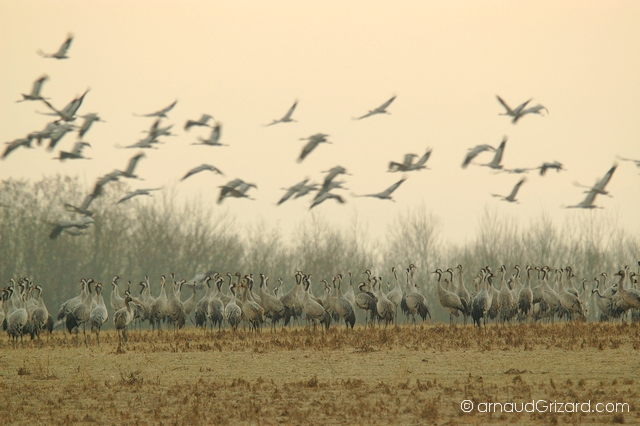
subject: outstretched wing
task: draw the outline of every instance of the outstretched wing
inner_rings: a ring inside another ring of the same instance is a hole
[[[298,103],[297,99],[282,119],[281,121],[286,121],[291,120],[291,117]]]
[[[384,111],[396,98],[396,96],[393,96],[388,100],[377,108],[376,110],[380,111]]]
[[[67,38],[63,44],[61,46],[58,51],[54,56],[61,56],[61,57],[65,56],[68,51],[73,40],[73,37],[70,33]]]

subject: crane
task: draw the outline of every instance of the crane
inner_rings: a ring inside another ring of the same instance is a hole
[[[485,151],[497,151],[493,146],[486,144],[482,144],[469,149],[462,164],[461,168],[466,168],[468,165],[476,156]]]
[[[92,147],[89,143],[81,141],[75,143],[73,148],[71,152],[63,151],[59,151],[59,157],[53,159],[57,159],[63,161],[67,159],[91,159],[82,156],[82,151],[85,146]]]
[[[137,196],[144,195],[151,195],[151,192],[154,191],[160,190],[163,188],[151,188],[147,189],[140,189],[130,192],[118,201],[117,204],[119,204],[132,198]]]
[[[221,123],[216,123],[211,132],[209,138],[205,139],[201,137],[197,138],[201,143],[192,143],[192,145],[197,145],[220,146],[228,146],[219,142],[221,135]]]
[[[503,201],[512,202],[518,202],[515,198],[520,187],[525,181],[526,183],[526,178],[522,178],[513,188],[510,194],[506,197],[498,194],[490,194],[495,197],[500,197]]]
[[[291,118],[291,117],[294,111],[297,106],[298,102],[296,99],[294,103],[283,117],[279,119],[275,119],[270,123],[266,125],[263,125],[266,127],[274,125],[280,123],[294,122],[297,121]]]
[[[219,169],[212,165],[207,164],[203,164],[199,166],[194,168],[187,172],[187,173],[181,180],[183,181],[189,177],[195,174],[199,173],[203,171],[211,171],[217,174],[224,176],[224,172],[223,174]]]
[[[489,167],[493,169],[498,170],[502,169],[504,167],[499,163],[501,163],[504,150],[508,139],[505,134],[501,143],[495,153],[494,157],[492,161],[486,164],[482,164],[482,166]]]
[[[599,181],[598,179],[593,187],[581,185],[575,181],[574,184],[576,186],[583,187],[589,189],[585,193],[595,192],[597,194],[605,195],[610,196],[609,191],[605,191],[605,187],[610,180],[618,165],[616,162]]]
[[[332,143],[327,141],[326,137],[330,135],[319,133],[306,138],[302,138],[299,140],[308,140],[308,143],[304,146],[302,151],[297,161],[301,162],[321,143]]]
[[[189,120],[185,123],[184,130],[188,132],[190,128],[194,126],[208,126],[207,122],[212,119],[214,118],[210,115],[206,114],[202,114],[201,118],[197,121],[193,120]]]
[[[513,117],[512,122],[515,125],[519,119],[524,115],[523,111],[526,106],[532,99],[530,99],[516,107],[515,109],[511,109],[509,106],[500,96],[496,95],[496,97],[500,104],[505,108],[506,112],[498,115],[504,115],[508,116]]]
[[[54,113],[39,113],[44,115],[59,116],[59,120],[66,121],[72,121],[76,119],[76,112],[80,107],[87,93],[89,92],[90,88],[86,88],[88,89],[80,96],[75,98],[67,105],[61,110],[56,109],[52,104],[45,99],[41,99]]]
[[[366,114],[358,118],[354,117],[351,119],[356,120],[360,120],[371,116],[377,114],[391,114],[386,110],[395,99],[396,97],[395,95],[378,107],[372,110],[371,110]]]
[[[68,58],[67,53],[74,38],[72,34],[69,34],[64,42],[60,47],[58,51],[52,54],[45,54],[41,49],[36,52],[45,58],[66,59]]]
[[[45,99],[41,95],[42,86],[47,79],[48,81],[48,76],[45,74],[35,81],[33,84],[31,92],[28,94],[22,94],[23,99],[16,101],[17,103],[20,102],[34,100],[41,100]]]
[[[174,108],[174,107],[177,103],[176,99],[173,103],[166,107],[162,109],[152,113],[140,115],[134,113],[134,116],[147,117],[162,117],[167,118],[167,113]]]
[[[137,165],[140,160],[141,159],[145,157],[145,155],[142,151],[131,158],[128,163],[127,167],[124,171],[120,171],[120,176],[122,176],[128,178],[138,178],[138,176],[134,174],[134,171]]]
[[[359,195],[361,196],[355,195],[357,197],[373,197],[378,198],[382,200],[387,200],[396,201],[391,198],[391,194],[405,181],[408,179],[404,176],[403,178],[389,187],[385,190],[379,193],[371,194]]]
[[[71,228],[85,229],[91,224],[95,223],[93,219],[89,216],[83,216],[82,218],[75,220],[61,220],[54,224],[55,225],[49,236],[50,239],[54,239],[58,237],[63,230]]]
[[[11,142],[6,142],[7,146],[2,156],[2,159],[5,159],[8,155],[19,147],[32,148],[31,143],[33,139],[32,135],[28,135],[27,138],[20,138],[15,140]]]

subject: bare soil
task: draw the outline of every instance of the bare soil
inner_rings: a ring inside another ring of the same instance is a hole
[[[639,327],[633,324],[580,324],[492,326],[482,333],[470,326],[429,325],[366,329],[359,327],[346,334],[343,327],[332,327],[327,333],[303,327],[272,332],[266,329],[256,336],[242,330],[234,337],[230,331],[213,332],[191,329],[153,334],[149,331],[130,331],[128,344],[120,346],[114,331],[102,332],[100,347],[92,335],[87,348],[80,333],[80,345],[76,348],[75,337],[56,332],[40,346],[26,340],[24,346],[14,350],[6,338],[0,344],[0,424],[362,424],[571,424],[640,423],[638,407],[640,386]],[[629,412],[619,413],[537,413],[477,412],[482,403],[516,403],[516,408],[535,400],[587,403],[627,403]],[[462,413],[461,401],[470,399],[476,408],[470,413]]]

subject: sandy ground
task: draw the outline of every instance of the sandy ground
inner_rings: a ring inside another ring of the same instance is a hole
[[[471,327],[427,326],[398,326],[386,331],[357,329],[347,335],[342,328],[333,328],[327,333],[302,328],[271,333],[268,329],[256,336],[241,332],[235,337],[227,331],[205,335],[201,330],[190,329],[153,335],[148,331],[130,332],[128,344],[120,346],[114,332],[103,332],[100,347],[92,336],[86,348],[80,334],[80,346],[76,348],[75,339],[57,332],[39,348],[29,342],[15,350],[4,338],[0,347],[0,424],[326,424],[569,424],[640,423],[640,412],[636,409],[640,388],[639,327],[626,325],[575,324],[552,326],[524,325],[505,327],[493,326],[483,333]],[[589,403],[578,409],[604,409],[603,413],[567,413],[569,406],[559,407],[559,403]],[[523,405],[540,399],[537,408],[555,412],[503,412],[512,409],[532,409]],[[611,414],[597,403],[627,403]],[[472,413],[462,413],[461,404],[465,399],[475,404]],[[488,403],[517,403],[499,408]]]

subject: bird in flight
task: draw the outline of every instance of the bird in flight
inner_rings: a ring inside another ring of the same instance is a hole
[[[308,140],[308,143],[304,146],[302,151],[297,161],[301,162],[321,143],[332,143],[327,141],[326,137],[330,135],[319,133],[306,138],[302,138],[299,140]]]
[[[23,99],[17,101],[15,102],[20,102],[34,100],[41,100],[46,99],[41,96],[42,84],[48,79],[48,75],[44,75],[33,83],[32,89],[30,94],[22,94]]]
[[[504,201],[510,202],[514,202],[518,203],[518,202],[515,197],[516,197],[518,191],[523,183],[526,182],[526,178],[522,178],[513,188],[510,194],[506,197],[498,194],[490,194],[495,197],[499,197]]]
[[[82,218],[75,220],[61,220],[54,224],[55,225],[49,236],[50,239],[55,239],[61,234],[63,230],[74,228],[79,229],[85,229],[91,224],[95,223],[93,219],[89,216],[83,216]]]
[[[537,167],[540,169],[540,175],[543,176],[545,175],[546,171],[550,169],[554,169],[558,172],[562,170],[567,170],[563,168],[563,164],[556,161],[552,162],[544,162],[541,166]]]
[[[163,188],[152,188],[148,189],[140,189],[130,192],[118,201],[117,204],[119,204],[132,198],[137,196],[146,195],[151,195],[151,191],[156,191],[161,189]]]
[[[89,206],[95,197],[94,197],[93,193],[85,196],[85,197],[82,203],[79,207],[65,202],[65,208],[67,211],[81,214],[84,216],[92,216],[93,212],[88,210]]]
[[[429,158],[433,150],[432,148],[427,148],[427,150],[425,154],[415,163],[409,166],[408,171],[415,171],[423,169],[428,169],[426,165],[425,165]]]
[[[206,114],[202,114],[201,118],[197,121],[193,120],[188,120],[185,125],[184,128],[185,131],[189,131],[189,129],[193,126],[208,126],[207,122],[212,119],[214,118],[210,115]]]
[[[31,134],[27,138],[23,138],[17,139],[11,142],[6,142],[7,146],[1,158],[4,159],[12,152],[18,148],[22,146],[26,148],[32,148],[31,143],[34,138]]]
[[[231,181],[226,184],[227,185],[220,186],[221,190],[217,203],[221,204],[224,199],[228,197],[247,198],[253,200],[247,193],[250,188],[257,188],[257,185],[252,183],[247,183],[242,180],[238,178]]]
[[[520,105],[514,109],[511,109],[509,106],[500,96],[496,95],[497,100],[499,101],[501,105],[505,108],[506,112],[498,115],[504,115],[512,117],[512,124],[516,124],[519,119],[523,115],[523,111],[526,106],[532,99],[530,99]]]
[[[280,123],[294,122],[297,121],[291,118],[291,117],[296,107],[298,103],[297,99],[294,103],[283,117],[279,119],[275,119],[270,123],[266,125],[263,125],[266,127],[274,125]]]
[[[316,206],[329,199],[334,199],[341,204],[345,203],[344,199],[339,195],[331,193],[332,192],[325,192],[315,198],[309,209],[310,210]]]
[[[100,121],[105,122],[95,113],[90,113],[80,117],[84,118],[83,124],[80,127],[78,131],[78,138],[83,138],[83,137],[88,131],[91,127],[94,122],[98,122]]]
[[[462,164],[461,168],[466,168],[475,157],[481,153],[485,151],[497,151],[493,146],[486,144],[482,144],[469,149]]]
[[[41,99],[54,113],[39,113],[44,115],[59,116],[61,121],[74,121],[76,118],[76,112],[80,107],[82,103],[84,98],[90,89],[89,88],[79,97],[77,97],[61,110],[57,110],[54,106],[45,99]]]
[[[134,174],[134,171],[137,165],[140,160],[141,159],[145,157],[145,155],[142,151],[131,158],[128,163],[127,167],[124,171],[120,171],[120,176],[122,176],[128,178],[139,178],[138,176]]]
[[[379,193],[372,194],[358,195],[353,196],[360,197],[373,197],[378,198],[382,200],[389,200],[394,201],[391,196],[391,195],[403,182],[408,179],[404,176],[403,178],[389,187],[385,190]]]
[[[409,153],[405,154],[403,162],[401,163],[390,161],[388,168],[388,172],[396,172],[401,171],[405,172],[411,170],[410,168],[413,162],[413,159],[419,155],[416,154]]]
[[[214,126],[208,139],[205,139],[201,137],[197,137],[200,143],[192,143],[192,145],[197,145],[220,146],[227,146],[229,145],[219,143],[219,140],[221,136],[221,124],[217,122],[215,126]]]
[[[61,46],[58,51],[52,54],[45,54],[42,50],[38,50],[37,53],[46,58],[64,59],[68,59],[67,53],[70,46],[73,40],[73,35],[69,34],[66,40]]]
[[[181,180],[183,181],[189,177],[195,174],[199,173],[203,171],[211,171],[213,172],[224,176],[224,175],[219,169],[212,165],[207,164],[203,164],[199,166],[194,168],[187,172],[187,173]]]
[[[280,188],[287,191],[283,197],[279,201],[276,205],[280,205],[285,202],[289,199],[295,194],[299,193],[299,192],[308,188],[307,182],[310,180],[307,178],[302,181],[288,188]]]
[[[71,152],[61,151],[59,153],[59,157],[55,158],[61,161],[68,159],[91,159],[82,156],[82,151],[85,146],[91,146],[89,143],[81,141],[75,143],[73,148]]]
[[[612,168],[592,187],[586,187],[591,189],[584,191],[588,194],[583,201],[575,205],[571,206],[567,206],[567,208],[582,208],[586,209],[603,208],[598,206],[595,206],[594,202],[597,195],[610,195],[604,188],[608,183],[617,167],[617,164],[614,164]],[[578,184],[574,181],[574,185],[579,186],[583,186]]]
[[[498,170],[502,169],[504,167],[499,163],[501,163],[503,154],[506,144],[507,140],[507,136],[504,136],[502,141],[495,153],[493,160],[489,163],[481,165],[484,166],[489,167],[493,169]]]
[[[597,194],[611,196],[608,191],[605,190],[605,186],[607,185],[616,169],[618,165],[615,163],[600,180],[597,180],[595,186],[588,186],[582,185],[577,182],[573,182],[575,186],[586,188],[589,190],[584,193],[590,192],[594,192]]]
[[[135,116],[146,117],[162,117],[167,118],[167,113],[177,104],[177,100],[176,99],[173,103],[163,109],[160,110],[149,114],[142,114],[144,115],[136,114],[134,113]]]
[[[377,114],[390,114],[386,109],[388,108],[391,103],[395,100],[396,96],[395,95],[378,107],[372,110],[371,110],[366,114],[360,117],[357,118],[355,117],[351,119],[355,120],[360,120],[371,116]]]

